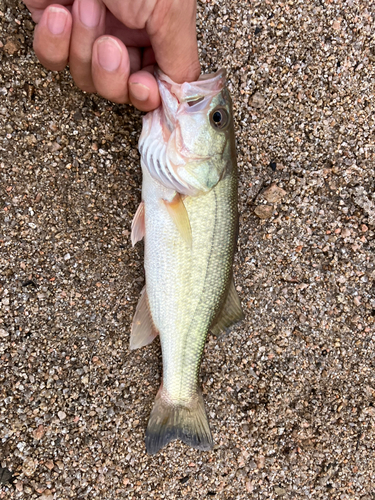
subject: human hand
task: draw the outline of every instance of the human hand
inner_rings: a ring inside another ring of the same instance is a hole
[[[69,63],[70,71],[77,86],[86,92],[95,92],[112,101],[119,103],[131,103],[142,111],[149,111],[156,108],[161,102],[156,81],[153,75],[153,68],[155,61],[163,72],[178,83],[196,80],[200,72],[196,38],[196,0],[59,0],[55,3],[50,0],[24,0],[36,24],[34,39],[34,50],[41,63],[50,70],[60,71]]]

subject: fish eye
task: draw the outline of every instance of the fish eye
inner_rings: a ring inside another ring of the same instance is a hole
[[[228,125],[229,121],[229,116],[227,110],[224,108],[216,108],[211,112],[210,119],[211,125],[216,129],[223,130]]]

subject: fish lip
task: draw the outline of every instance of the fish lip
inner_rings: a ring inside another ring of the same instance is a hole
[[[177,99],[179,105],[192,100],[207,97],[212,97],[219,93],[225,87],[227,74],[225,68],[220,69],[214,73],[202,75],[195,82],[187,82],[180,84],[178,84],[165,74],[160,68],[156,68],[155,72],[155,76],[158,82],[159,86],[162,85],[167,88],[170,93]]]
[[[161,81],[163,81],[171,85],[176,86],[182,86],[186,83],[189,85],[199,85],[203,82],[207,83],[209,81],[211,82],[220,80],[224,82],[223,85],[224,86],[226,81],[227,73],[225,68],[222,68],[213,73],[203,74],[199,76],[198,80],[191,82],[187,82],[180,84],[176,83],[169,77],[158,67],[156,67],[155,72],[155,77]]]

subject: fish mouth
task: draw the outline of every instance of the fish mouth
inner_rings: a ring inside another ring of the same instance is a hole
[[[203,75],[201,75],[197,81],[191,82],[186,82],[181,84],[177,84],[161,71],[158,67],[155,72],[156,79],[160,85],[166,86],[169,92],[173,94],[179,103],[185,102],[208,96],[212,97],[220,92],[224,88],[226,81],[226,69],[221,69],[214,73]]]
[[[226,83],[226,69],[219,69],[217,72],[205,75],[201,75],[197,81],[178,84],[173,81],[157,67],[155,74],[158,84],[162,102],[162,107],[168,129],[172,131],[175,127],[178,114],[185,111],[190,112],[203,110],[211,99],[216,95],[222,91]]]

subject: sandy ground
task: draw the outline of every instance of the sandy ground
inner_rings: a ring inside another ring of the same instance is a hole
[[[204,72],[226,66],[234,104],[240,178],[240,235],[234,275],[247,319],[223,339],[208,338],[201,373],[205,400],[216,445],[211,453],[198,452],[176,441],[152,458],[145,453],[144,432],[162,372],[159,341],[137,352],[128,352],[129,328],[144,278],[142,244],[132,249],[128,232],[140,198],[141,178],[137,146],[142,114],[127,106],[119,106],[77,90],[68,73],[52,74],[39,65],[32,50],[32,24],[27,11],[18,1],[0,2],[0,499],[203,499],[375,499],[375,425],[374,152],[375,82],[374,1],[209,1],[198,4],[199,47]]]

